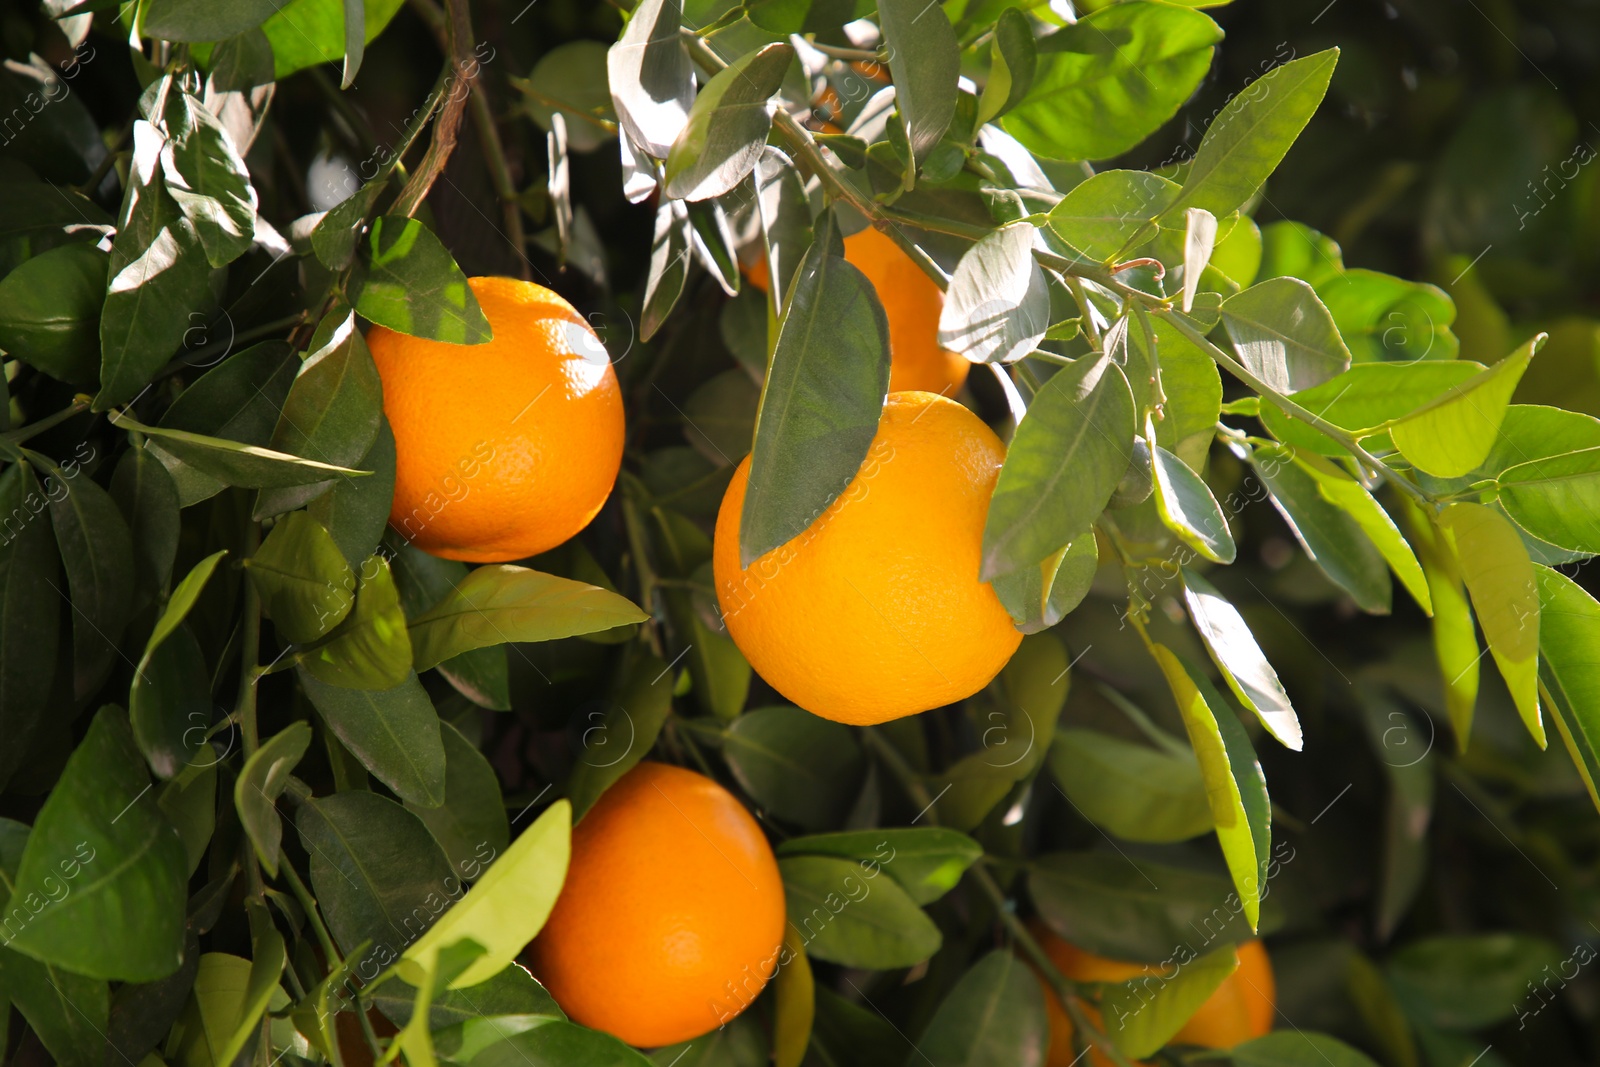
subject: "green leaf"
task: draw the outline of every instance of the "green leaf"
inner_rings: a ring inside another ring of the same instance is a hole
[[[1459,477],[1475,469],[1489,455],[1513,392],[1532,357],[1548,336],[1540,332],[1508,357],[1452,388],[1391,425],[1390,434],[1401,454],[1419,469],[1438,477]]]
[[[202,764],[191,764],[172,780],[162,784],[158,792],[158,804],[165,816],[177,830],[185,848],[188,875],[192,878],[206,855],[216,829],[217,787],[216,762],[209,761]],[[184,973],[181,969],[161,982],[170,982]]]
[[[674,676],[669,665],[651,654],[640,653],[631,661],[605,711],[591,711],[585,716],[580,751],[567,783],[567,793],[572,803],[574,818],[580,820],[601,794],[649,754],[670,711]]]
[[[650,341],[670,314],[685,285],[691,260],[687,212],[681,201],[663,200],[657,211],[649,265],[640,318],[640,339]]]
[[[1556,570],[1535,565],[1541,609],[1539,674],[1543,704],[1550,711],[1565,744],[1596,805],[1600,809],[1600,676],[1600,606],[1581,586]]]
[[[1325,383],[1350,367],[1350,356],[1329,313],[1310,286],[1297,278],[1276,278],[1261,282],[1223,301],[1221,318],[1241,362],[1276,392],[1290,394]]]
[[[157,776],[168,780],[180,774],[202,750],[214,715],[209,672],[201,646],[189,626],[182,624],[141,660],[129,691],[129,714],[136,743]]]
[[[598,587],[511,565],[492,565],[475,568],[449,595],[409,623],[416,668],[426,670],[467,650],[512,642],[537,642],[602,631],[647,620],[646,614],[617,594]]]
[[[971,362],[1011,363],[1029,354],[1045,336],[1051,315],[1049,290],[1044,273],[1031,254],[1036,228],[1028,222],[1017,222],[992,231],[963,253],[949,286],[939,318],[937,341],[942,348],[963,354]]]
[[[6,516],[0,548],[0,729],[9,742],[0,747],[0,783],[4,783],[21,766],[49,700],[54,671],[40,666],[55,663],[59,634],[60,598],[58,556],[47,521],[39,519],[48,506],[30,466],[17,462],[0,473],[0,514]]]
[[[1360,526],[1425,614],[1432,614],[1432,602],[1425,576],[1415,554],[1390,516],[1366,488],[1331,462],[1319,456],[1294,450],[1294,462],[1314,479],[1323,498],[1337,506]]]
[[[991,584],[1019,631],[1028,634],[1039,632],[1053,626],[1077,607],[1088,593],[1098,568],[1098,550],[1093,534],[1079,538],[1033,567],[1024,568],[995,578]]]
[[[786,857],[780,860],[789,920],[804,943],[807,956],[852,967],[881,970],[913,966],[931,957],[943,941],[939,930],[896,881],[844,859],[811,855]]]
[[[167,40],[201,42],[218,41],[257,27],[286,5],[286,0],[151,0],[141,14],[140,27],[147,35]]]
[[[407,803],[406,807],[426,825],[456,870],[465,877],[474,878],[487,859],[504,851],[510,839],[509,824],[497,775],[483,754],[449,722],[441,721],[439,731],[445,754],[444,803],[431,807]]]
[[[216,552],[196,563],[173,591],[162,614],[158,619],[147,642],[144,656],[148,657],[184,620],[227,551],[223,549]]]
[[[1411,1017],[1450,1030],[1478,1030],[1510,1018],[1527,995],[1526,984],[1537,981],[1546,968],[1561,968],[1564,953],[1544,938],[1510,933],[1485,933],[1465,935],[1441,935],[1414,940],[1401,948],[1388,960],[1388,977],[1398,999]]]
[[[815,1017],[815,988],[813,974],[798,932],[785,926],[783,959],[774,982],[773,1067],[801,1067],[809,1046]]]
[[[740,528],[740,565],[744,567],[801,534],[845,490],[866,458],[878,425],[889,381],[889,336],[886,316],[869,280],[843,257],[833,225],[823,223],[796,277],[761,394]]]
[[[644,0],[633,11],[621,36],[607,53],[607,70],[612,101],[620,124],[634,143],[651,156],[666,160],[672,145],[686,125],[695,93],[694,67],[679,35],[682,18],[682,0]]]
[[[39,813],[20,862],[12,895],[15,901],[43,904],[20,930],[9,931],[8,947],[80,975],[124,981],[151,981],[174,971],[182,963],[187,873],[185,847],[156,804],[124,712],[108,705],[97,713]],[[60,896],[62,877],[70,879],[71,893]]]
[[[1237,1045],[1228,1052],[1234,1067],[1377,1067],[1376,1063],[1364,1054],[1333,1037],[1296,1028],[1269,1034]]]
[[[353,270],[349,284],[354,310],[368,320],[404,334],[460,345],[480,344],[490,340],[493,333],[464,274],[435,235],[415,219],[398,216],[384,216],[373,220],[366,245]]]
[[[176,485],[158,459],[146,449],[130,448],[124,452],[113,475],[110,490],[129,530],[133,550],[135,578],[134,609],[138,610],[165,592],[171,577],[179,539],[181,519]]]
[[[345,55],[340,89],[348,89],[352,86],[363,60],[365,48],[365,8],[363,0],[343,0]]]
[[[168,92],[164,117],[167,139],[160,155],[166,189],[193,226],[212,268],[224,266],[250,249],[254,240],[257,196],[249,180],[248,169],[226,128],[195,96],[175,89]]]
[[[1282,454],[1257,453],[1250,459],[1252,469],[1268,490],[1273,503],[1307,554],[1334,583],[1348,592],[1362,610],[1372,614],[1388,614],[1391,604],[1392,588],[1385,560],[1356,521],[1322,495],[1317,481]]]
[[[962,49],[948,17],[940,5],[928,6],[916,0],[879,0],[877,14],[896,91],[895,101],[913,157],[920,166],[949,129],[956,113]]]
[[[240,821],[264,870],[272,877],[277,878],[283,828],[277,802],[287,785],[290,774],[304,755],[311,741],[312,733],[308,723],[298,720],[266,741],[245,760],[234,786],[234,802]]]
[[[587,1067],[651,1067],[651,1060],[614,1037],[570,1022],[557,1020],[537,1026],[490,1045],[472,1058],[469,1067],[562,1067],[581,1063]]]
[[[1108,852],[1050,853],[1038,858],[1028,878],[1028,891],[1043,920],[1062,938],[1091,952],[1121,960],[1161,963],[1170,959],[1176,946],[1187,946],[1198,931],[1210,940],[1236,944],[1253,936],[1240,899],[1224,878],[1190,869],[1139,862]]]
[[[1375,903],[1376,928],[1384,938],[1391,936],[1411,907],[1422,884],[1429,861],[1428,833],[1434,809],[1436,766],[1432,756],[1433,724],[1424,727],[1386,694],[1363,686],[1360,695],[1364,722],[1375,753],[1382,762],[1388,782],[1382,837],[1382,876]],[[1381,984],[1381,976],[1372,973],[1368,979]]]
[[[1001,126],[1035,154],[1066,160],[1108,159],[1138,144],[1170,118],[1199,85],[1210,66],[1214,45],[1222,39],[1222,31],[1211,19],[1196,11],[1171,5],[1135,0],[1102,8],[1039,41],[1036,74],[1027,96],[1002,119]]]
[[[1400,418],[1469,379],[1484,369],[1479,363],[1440,360],[1409,363],[1356,363],[1334,378],[1292,395],[1293,401],[1328,421],[1354,433],[1375,428]],[[1315,451],[1334,458],[1348,453],[1342,447],[1317,430],[1286,415],[1268,400],[1261,405],[1262,421],[1274,436],[1302,451]],[[1366,447],[1387,450],[1390,446],[1386,432],[1367,436]]]
[[[713,198],[729,192],[751,173],[761,155],[773,120],[767,101],[777,92],[794,57],[794,49],[786,43],[772,43],[742,56],[714,75],[696,96],[685,126],[674,142],[666,160],[664,194],[669,197],[697,201]]]
[[[1449,295],[1435,286],[1413,282],[1375,271],[1355,269],[1324,275],[1327,263],[1318,252],[1319,263],[1306,273],[1333,317],[1356,362],[1379,360],[1409,361],[1426,360],[1443,361],[1454,360],[1460,351],[1460,342],[1450,328],[1456,317],[1456,307]]]
[[[1499,501],[1511,517],[1528,532],[1559,547],[1588,554],[1600,551],[1600,536],[1595,533],[1592,517],[1600,500],[1600,448],[1590,448],[1523,462],[1507,468],[1497,478]]]
[[[1237,550],[1226,517],[1203,479],[1174,454],[1158,445],[1153,451],[1151,468],[1156,508],[1163,523],[1187,545],[1205,558],[1218,563],[1233,563]],[[1153,436],[1153,429],[1146,437]]]
[[[916,904],[927,905],[955,887],[966,870],[982,856],[982,846],[965,834],[943,827],[901,827],[828,833],[790,838],[776,848],[778,856],[803,855],[823,855],[852,860],[869,870],[886,870]]]
[[[717,374],[703,382],[683,403],[684,438],[702,455],[715,464],[733,466],[750,453],[761,389],[742,368],[734,368]]]
[[[1049,1024],[1041,982],[1032,969],[1009,950],[999,948],[988,953],[963,974],[942,1000],[917,1045],[929,1062],[940,1067],[975,1067],[992,1064],[1025,1064],[1039,1062],[1040,1051],[1049,1043]]]
[[[787,304],[795,275],[804,259],[813,238],[813,225],[810,205],[801,176],[790,158],[776,148],[769,148],[758,162],[754,174],[757,196],[756,206],[761,225],[762,251],[768,266],[768,310],[776,317]],[[759,327],[759,357],[750,368],[761,378],[765,374],[768,336],[767,316],[762,315]],[[738,348],[731,348],[742,363],[746,357]],[[842,147],[835,141],[835,148],[842,152]]]
[[[92,387],[99,374],[99,324],[105,297],[109,258],[106,253],[87,243],[70,243],[30,258],[0,279],[0,349],[50,376],[78,387]]]
[[[400,805],[369,791],[354,790],[302,802],[296,816],[297,829],[310,859],[310,883],[336,944],[349,957],[365,942],[368,946],[351,965],[357,974],[376,976],[376,971],[399,957],[462,892],[462,885],[424,825]]]
[[[1185,225],[1185,235],[1183,249],[1182,311],[1188,313],[1192,311],[1201,278],[1216,246],[1217,220],[1211,213],[1202,208],[1189,207],[1184,211]]]
[[[1199,765],[1193,755],[1163,751],[1095,731],[1074,728],[1059,731],[1049,753],[1050,769],[1074,808],[1086,819],[1122,839],[1136,842],[1167,843],[1189,840],[1214,828]]]
[[[1090,531],[1129,465],[1135,428],[1132,396],[1122,370],[1106,356],[1086,356],[1052,376],[1035,396],[1010,445],[990,505],[984,533],[982,576],[985,580],[1037,563]]]
[[[306,509],[328,532],[349,564],[356,567],[377,549],[387,525],[393,499],[396,465],[395,441],[387,420],[380,418],[378,435],[368,452],[357,462],[357,467],[374,472],[368,477],[336,480],[324,494],[311,501]]]
[[[1251,198],[1277,168],[1322,101],[1339,57],[1339,49],[1333,48],[1277,66],[1233,97],[1215,118],[1205,134],[1186,175],[1183,191],[1168,210],[1173,216],[1191,207],[1204,208],[1219,218],[1235,210]]]
[[[487,950],[448,985],[453,989],[465,989],[490,978],[509,965],[543,926],[555,904],[565,878],[570,855],[571,807],[565,800],[558,800],[543,812],[488,869],[468,893],[448,909],[424,935],[405,950],[399,965],[399,976],[416,986],[433,967],[442,949],[459,938],[472,938]]]
[[[1490,650],[1527,729],[1541,748],[1547,743],[1538,704],[1539,594],[1533,565],[1522,542],[1511,523],[1492,509],[1475,503],[1455,503],[1443,509],[1436,520],[1452,550]]]
[[[321,645],[302,654],[298,660],[309,674],[331,686],[369,690],[387,690],[403,683],[410,675],[413,663],[412,645],[388,561],[377,553],[364,562],[358,572],[355,605],[346,618]]]
[[[278,983],[287,962],[287,955],[283,938],[274,927],[264,904],[249,901],[246,905],[251,929],[251,959],[245,984],[235,1011],[230,1013],[233,1020],[231,1034],[215,1051],[215,1064],[231,1064],[248,1044],[257,1038],[262,1019],[274,995],[283,996]]]
[[[614,130],[601,126],[602,121],[614,124],[615,118],[606,70],[606,45],[598,41],[581,39],[562,42],[542,54],[525,81],[512,76],[511,84],[526,94],[521,107],[546,133],[552,128],[552,116],[558,111],[564,116],[570,150],[576,152],[591,152],[615,136]],[[555,101],[565,106],[556,108]]]
[[[756,708],[734,719],[723,735],[723,755],[741,788],[776,817],[815,831],[841,823],[858,790],[866,762],[850,729],[791,706]]]
[[[483,1018],[544,1015],[559,1019],[566,1017],[546,990],[520,965],[514,964],[469,991],[447,991],[435,997],[430,1007],[430,1021],[439,1039],[445,1036],[438,1033],[442,1028]],[[409,1022],[414,1001],[410,987],[397,978],[373,990],[371,1001],[387,1016],[400,1026]],[[437,1046],[444,1052],[447,1043],[440,1039]]]
[[[271,45],[274,62],[274,77],[280,81],[296,71],[321,64],[339,61],[346,51],[343,13],[345,0],[291,0],[261,26]],[[402,5],[404,0],[364,0],[364,38],[368,44],[385,28]]]
[[[1238,966],[1237,954],[1233,946],[1224,946],[1203,956],[1194,957],[1191,950],[1177,954],[1173,961],[1180,965],[1174,975],[1158,974],[1106,986],[1100,1003],[1107,1022],[1107,1032],[1115,1046],[1127,1056],[1137,1058],[1153,1055],[1173,1037]]]
[[[69,460],[66,470],[57,469],[46,481],[46,494],[50,500],[51,524],[64,566],[72,604],[74,695],[81,702],[99,688],[120,654],[118,646],[132,613],[134,574],[133,548],[126,522],[110,494],[82,472],[76,461]]]
[[[353,313],[341,311],[324,343],[303,361],[285,400],[270,446],[274,451],[302,456],[336,467],[353,468],[373,449],[383,420],[381,385],[377,369],[356,324]],[[300,507],[330,487],[324,482],[262,492],[256,504],[253,515],[260,520]]]
[[[1150,649],[1171,689],[1201,767],[1214,827],[1250,927],[1257,928],[1270,844],[1270,806],[1261,770],[1242,728],[1234,714],[1202,674],[1163,645],[1156,644]]]
[[[320,639],[346,618],[355,601],[355,574],[322,524],[302,510],[281,517],[251,559],[245,561],[246,570],[260,597],[262,609],[284,639],[292,644],[307,644]]]
[[[446,798],[446,754],[441,736],[441,724],[431,701],[414,674],[406,676],[399,685],[386,689],[347,688],[320,680],[303,666],[298,675],[307,696],[334,734],[361,763],[408,804],[436,809]]]
[[[325,480],[331,476],[360,477],[371,472],[342,467],[253,445],[178,430],[148,426],[123,413],[112,420],[120,428],[141,432],[156,439],[161,449],[226,484],[252,488],[273,488],[302,485]]]
[[[980,97],[976,122],[980,126],[1001,116],[1024,99],[1033,82],[1037,64],[1037,47],[1032,28],[1026,16],[1019,9],[1005,8],[996,21],[990,43],[990,62],[989,73]]]
[[[1244,706],[1256,714],[1271,735],[1293,751],[1300,751],[1304,744],[1299,721],[1277,674],[1265,657],[1240,612],[1211,585],[1187,566],[1182,571],[1185,602],[1196,629],[1228,686]]]
[[[1133,238],[1167,208],[1180,192],[1180,186],[1171,180],[1145,171],[1113,169],[1099,172],[1071,189],[1050,211],[1049,226],[1086,261],[1098,262],[1107,261],[1122,251]]]
[[[1464,751],[1470,735],[1479,683],[1479,670],[1482,657],[1467,593],[1451,550],[1443,541],[1443,534],[1417,509],[1404,504],[1407,510],[1407,526],[1423,567],[1433,608],[1431,635],[1447,712],[1460,750]]]

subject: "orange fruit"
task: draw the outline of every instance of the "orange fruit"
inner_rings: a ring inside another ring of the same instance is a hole
[[[573,828],[567,880],[546,925],[529,948],[533,972],[572,1019],[637,1046],[652,1047],[686,1041],[721,1026],[750,1005],[777,968],[786,921],[785,896],[775,856],[757,823],[732,795],[708,777],[674,766],[644,761],[612,785]]]
[[[413,337],[375,325],[366,338],[382,381],[384,409],[396,440],[396,479],[389,523],[415,546],[440,557],[473,562],[511,561],[543,552],[571,538],[593,519],[609,495],[620,466],[625,431],[621,393],[604,346],[578,312],[560,296],[537,284],[508,278],[480,277],[469,282],[492,328],[493,340],[470,347]]]
[[[937,342],[937,327],[944,300],[941,290],[890,238],[870,226],[844,239],[847,260],[859,269],[872,284],[885,311],[890,335],[891,361],[889,392],[922,390],[952,397],[960,393],[972,364],[962,355],[942,349]],[[759,253],[742,265],[748,283],[765,292],[768,287],[768,267],[763,253]]]
[[[1170,1042],[1224,1050],[1270,1032],[1276,1011],[1275,982],[1268,954],[1259,940],[1249,940],[1236,946],[1240,963],[1174,1036]],[[1143,975],[1160,973],[1161,966],[1120,961],[1099,956],[1068,943],[1036,921],[1028,925],[1051,960],[1066,977],[1081,982],[1123,982]],[[1072,1022],[1041,975],[1040,982],[1045,991],[1051,1038],[1047,1067],[1066,1067],[1073,1062]],[[1088,1058],[1097,1067],[1110,1063],[1096,1050]],[[1098,1021],[1099,1014],[1090,1009],[1091,1017]]]
[[[737,469],[724,496],[715,527],[713,563],[718,599],[730,636],[760,675],[790,701],[822,717],[857,725],[877,723],[952,703],[978,691],[999,673],[1022,639],[992,588],[977,578],[987,507],[1006,452],[988,426],[957,402],[925,392],[890,393],[865,462],[845,490],[802,534],[741,569],[739,562],[739,534],[750,463],[747,457]]]

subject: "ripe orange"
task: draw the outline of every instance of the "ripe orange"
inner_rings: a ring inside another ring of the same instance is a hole
[[[637,1046],[652,1047],[686,1041],[721,1026],[750,1005],[776,969],[786,921],[785,896],[775,856],[757,823],[732,795],[708,777],[674,766],[644,761],[611,786],[573,829],[569,874],[549,920],[530,948],[532,970],[572,1019]]]
[[[620,390],[605,349],[581,315],[561,297],[537,284],[508,278],[480,277],[469,282],[494,332],[493,340],[482,345],[462,346],[408,336],[377,326],[366,337],[383,384],[384,408],[394,434],[397,460],[390,524],[416,546],[441,557],[472,562],[510,561],[543,552],[569,539],[591,521],[609,495],[620,466],[625,424]]]
[[[925,392],[890,393],[866,460],[845,490],[802,535],[740,569],[738,544],[750,459],[737,468],[720,508],[714,535],[714,573],[719,603],[730,635],[761,676],[792,702],[820,716],[855,725],[878,723],[951,703],[975,693],[999,673],[1022,639],[992,588],[977,578],[987,507],[1005,454],[1003,444],[977,416],[953,401]]]
[[[943,305],[943,294],[935,283],[888,237],[870,226],[844,239],[847,260],[863,272],[873,285],[887,316],[891,353],[890,392],[922,390],[954,398],[960,391],[972,365],[963,356],[943,349],[937,343],[937,325]],[[748,282],[764,292],[768,287],[768,268],[764,255],[758,254],[742,266]]]
[[[1276,1009],[1274,976],[1266,950],[1258,939],[1238,944],[1239,965],[1173,1037],[1171,1043],[1225,1049],[1270,1032]],[[1159,966],[1119,961],[1092,954],[1061,939],[1038,922],[1028,924],[1054,965],[1067,977],[1080,982],[1123,982],[1147,974],[1159,973]],[[1051,1037],[1047,1067],[1067,1067],[1075,1060],[1072,1048],[1073,1024],[1041,976],[1040,983],[1045,990]],[[1096,1050],[1088,1058],[1097,1067],[1106,1067],[1110,1063]],[[1098,1012],[1089,1012],[1098,1021]]]

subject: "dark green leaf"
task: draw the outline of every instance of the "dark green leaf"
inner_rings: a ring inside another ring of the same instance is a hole
[[[557,1020],[520,1032],[486,1047],[469,1061],[470,1067],[566,1067],[573,1064],[582,1064],[586,1067],[651,1067],[651,1060],[610,1035],[569,1022]]]
[[[984,535],[982,577],[988,579],[1038,563],[1087,532],[1103,510],[1127,468],[1135,430],[1133,400],[1121,368],[1107,357],[1085,357],[1051,377],[1036,395],[1010,445],[990,505]]]
[[[525,81],[512,77],[511,83],[526,94],[521,107],[547,133],[551,128],[553,115],[559,110],[565,119],[570,150],[577,152],[592,151],[613,138],[615,117],[606,72],[606,45],[594,40],[570,40],[557,45],[541,55]]]
[[[150,0],[140,19],[141,29],[148,35],[168,40],[203,42],[220,40],[256,27],[287,5],[287,0]]]
[[[384,216],[373,220],[364,254],[357,261],[348,286],[356,312],[371,321],[401,333],[456,344],[477,344],[489,341],[493,332],[460,268],[435,235],[415,219],[398,216]]]
[[[267,342],[244,349],[194,380],[169,407],[159,423],[161,427],[258,446],[267,446],[299,364],[287,343]],[[170,468],[183,506],[188,506],[220,491],[225,483],[177,459],[173,453],[160,451],[164,465]]]
[[[409,618],[419,616],[451,594],[470,572],[465,563],[434,557],[408,544],[402,544],[392,560],[397,587],[400,592],[402,607]],[[479,705],[498,710],[510,710],[508,671],[505,648],[496,644],[463,652],[437,665],[440,673],[460,692]]]
[[[1322,496],[1342,510],[1360,526],[1387,562],[1394,573],[1427,614],[1432,614],[1432,601],[1423,571],[1414,553],[1389,515],[1366,488],[1330,461],[1320,456],[1295,450],[1294,462],[1315,480]]]
[[[1397,951],[1388,963],[1388,977],[1397,997],[1412,1016],[1444,1029],[1477,1030],[1510,1018],[1528,993],[1526,987],[1530,981],[1536,982],[1547,967],[1561,967],[1564,954],[1551,942],[1538,937],[1508,933],[1487,933],[1470,935],[1442,935],[1415,940]]]
[[[1031,255],[1036,228],[1028,222],[1019,222],[994,230],[963,253],[946,294],[939,320],[937,340],[941,347],[964,354],[970,362],[1012,363],[1030,353],[1044,337],[1050,321],[1050,295],[1043,271]]]
[[[202,751],[213,716],[209,671],[198,640],[188,625],[180,624],[170,635],[141,659],[129,692],[129,714],[135,741],[154,772],[165,780],[178,775]]]
[[[734,466],[750,452],[761,389],[742,368],[735,368],[715,375],[700,385],[683,403],[684,433],[686,440],[706,458],[720,465]]]
[[[864,872],[881,869],[888,872],[914,902],[920,905],[932,903],[954,888],[966,870],[982,856],[982,846],[965,834],[944,827],[903,827],[828,833],[791,838],[777,846],[777,855],[823,855],[852,860],[863,866]]]
[[[895,104],[904,123],[907,140],[917,163],[922,163],[944,136],[955,115],[961,62],[960,45],[944,9],[937,5],[931,7],[916,0],[879,0],[877,13],[896,90]]]
[[[1228,1054],[1235,1067],[1377,1067],[1376,1063],[1364,1054],[1341,1041],[1321,1033],[1309,1033],[1297,1028],[1267,1035],[1235,1046]]]
[[[356,576],[325,529],[305,511],[296,511],[280,518],[253,557],[245,561],[246,570],[260,597],[262,609],[285,640],[296,645],[317,641],[345,619],[355,602]]]
[[[1191,839],[1214,828],[1199,767],[1192,753],[1178,754],[1123,740],[1111,735],[1083,729],[1060,730],[1048,754],[1051,770],[1074,808],[1083,817],[1123,839],[1138,842],[1169,843]]]
[[[1034,971],[1009,950],[997,949],[984,956],[959,979],[940,1003],[929,1026],[918,1041],[918,1047],[936,1067],[971,1067],[1004,1063],[1025,1067],[1041,1067],[1050,1036],[1043,989]]]
[[[757,708],[736,717],[723,736],[723,755],[739,784],[751,797],[778,817],[811,830],[839,825],[858,791],[865,759],[850,729],[791,706]]]
[[[773,148],[766,151],[758,162],[754,174],[757,196],[756,206],[762,229],[761,254],[767,258],[769,307],[776,316],[787,303],[794,278],[807,252],[813,236],[811,209],[800,174],[791,161],[779,150]],[[767,349],[767,315],[762,315],[759,326],[760,356],[753,368],[759,378],[765,374]],[[745,356],[735,348],[735,354],[744,362]]]
[[[76,190],[36,181],[0,181],[0,238],[65,227],[89,226],[108,231],[113,229],[112,220],[100,207]]]
[[[311,728],[305,721],[297,721],[266,741],[245,760],[234,786],[234,800],[239,819],[263,868],[273,877],[277,878],[283,828],[277,800],[287,786],[290,774],[304,755],[311,741]]]
[[[369,215],[376,201],[388,186],[386,181],[372,180],[364,184],[327,211],[311,232],[310,243],[318,259],[331,270],[342,271],[349,267],[354,259]]]
[[[668,664],[649,654],[639,654],[631,663],[604,710],[593,710],[585,718],[579,754],[566,784],[575,819],[581,819],[601,794],[648,755],[671,709],[673,674]]]
[[[440,722],[440,732],[445,757],[444,802],[437,807],[428,807],[407,803],[407,807],[426,825],[454,867],[464,877],[473,877],[490,858],[504,852],[510,840],[509,826],[499,781],[494,770],[482,753],[448,722]]]
[[[177,430],[144,425],[124,413],[114,420],[118,427],[141,432],[156,439],[162,450],[226,484],[252,488],[279,488],[323,481],[331,476],[360,477],[370,472],[332,465],[254,445]]]
[[[0,350],[55,378],[79,387],[93,387],[99,374],[99,323],[105,296],[109,256],[90,244],[70,243],[35,256],[21,264],[0,280]]]
[[[174,90],[169,92],[164,118],[168,137],[161,155],[166,190],[193,225],[212,267],[222,267],[249,249],[254,241],[257,196],[249,180],[248,169],[225,127],[195,96]]]
[[[38,815],[18,870],[13,899],[46,903],[7,943],[10,948],[80,975],[126,981],[150,981],[170,973],[181,964],[184,941],[186,854],[180,838],[158,809],[124,712],[109,705],[98,712]],[[73,890],[62,898],[58,889],[64,877]]]
[[[1259,453],[1251,458],[1252,468],[1268,490],[1274,504],[1309,557],[1337,585],[1349,592],[1361,609],[1371,614],[1387,614],[1391,606],[1392,589],[1385,561],[1356,521],[1321,495],[1316,481],[1282,454],[1264,455]]]
[[[942,940],[939,930],[892,878],[883,877],[847,860],[823,856],[789,856],[778,862],[784,883],[789,923],[798,931],[809,957],[877,971],[912,966],[927,959],[939,948]]]
[[[772,43],[742,56],[712,77],[695,98],[686,125],[678,135],[666,159],[664,194],[669,197],[699,202],[728,193],[752,171],[762,153],[773,120],[767,101],[777,92],[794,57],[794,49],[786,43]]]
[[[50,500],[51,523],[64,565],[71,598],[73,625],[74,694],[81,701],[101,685],[119,654],[118,644],[132,612],[134,564],[130,533],[112,496],[79,469],[76,461],[69,461],[67,470],[58,470],[46,480],[45,491]]]
[[[112,479],[110,492],[128,526],[133,548],[135,588],[134,605],[136,611],[165,591],[171,577],[180,533],[180,518],[177,488],[163,465],[147,449],[131,448],[123,453]]]
[[[357,576],[356,604],[342,623],[322,645],[301,655],[300,663],[313,677],[332,686],[366,690],[388,690],[406,681],[411,672],[413,659],[412,645],[387,559],[376,554],[363,563]]]
[[[446,800],[446,753],[441,736],[441,723],[430,699],[414,675],[407,676],[398,686],[383,690],[346,688],[321,681],[303,668],[298,674],[307,696],[332,731],[360,762],[407,804],[435,809]]]
[[[357,468],[374,472],[368,477],[336,479],[328,490],[308,504],[307,511],[325,527],[351,566],[357,566],[376,550],[387,526],[393,498],[396,464],[394,437],[386,419],[380,417],[377,437],[368,451],[356,464]]]
[[[58,641],[61,594],[57,552],[45,517],[48,505],[30,466],[15,463],[0,473],[0,620],[0,735],[8,739],[0,748],[0,783],[5,783],[22,764],[50,697]]]
[[[482,983],[467,990],[445,992],[433,1000],[429,1013],[431,1026],[437,1031],[449,1026],[489,1017],[547,1015],[559,1019],[565,1016],[545,989],[523,967],[514,964]],[[393,979],[373,990],[372,1003],[397,1025],[405,1025],[410,1019],[414,1001],[414,991],[400,979]],[[445,1035],[436,1034],[439,1051],[446,1051]]]

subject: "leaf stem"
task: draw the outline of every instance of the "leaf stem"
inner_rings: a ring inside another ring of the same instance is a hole
[[[38,421],[1,435],[0,439],[11,444],[19,444],[89,409],[91,401],[87,394],[78,394],[68,406]]]
[[[661,641],[655,625],[654,598],[657,581],[653,567],[646,552],[643,527],[635,503],[628,493],[623,492],[621,502],[625,526],[631,554],[634,558],[643,610],[650,616],[645,622],[644,631],[652,653],[658,657],[664,656]]]
[[[240,679],[235,711],[235,717],[241,727],[243,752],[247,760],[259,747],[257,720],[257,684],[261,675],[257,664],[260,640],[260,598],[254,582],[246,575],[243,585],[244,600],[243,604],[242,637],[240,645]],[[260,546],[260,526],[252,522],[247,524],[245,559],[252,557]]]

